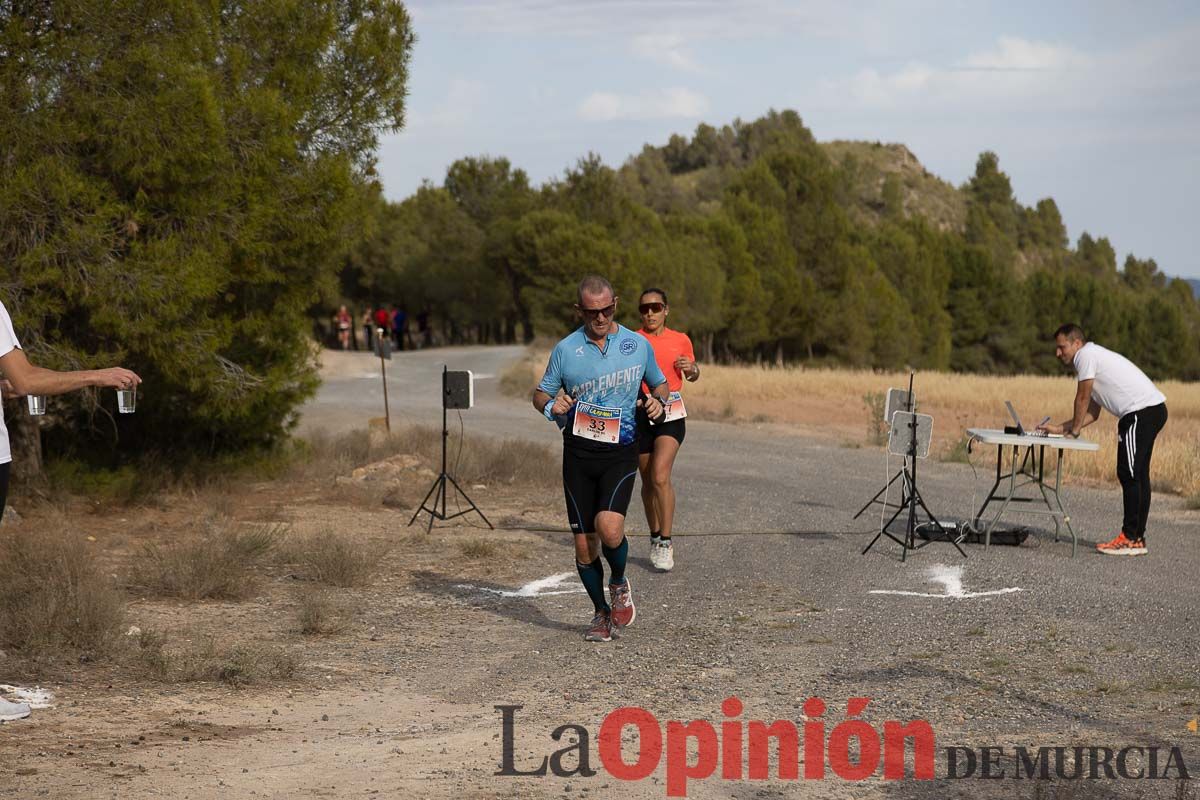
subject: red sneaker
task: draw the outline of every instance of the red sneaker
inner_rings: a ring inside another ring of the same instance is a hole
[[[1143,539],[1130,540],[1122,530],[1113,540],[1096,546],[1098,552],[1108,555],[1145,555],[1148,551]]]
[[[602,642],[607,642],[611,641],[613,637],[612,628],[612,622],[609,613],[604,611],[596,612],[585,635],[585,641]]]
[[[636,617],[636,611],[632,599],[629,580],[627,578],[623,584],[609,584],[612,623],[616,627],[623,628],[632,624]]]

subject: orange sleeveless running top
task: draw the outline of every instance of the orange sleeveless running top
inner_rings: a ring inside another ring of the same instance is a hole
[[[684,379],[681,371],[676,368],[674,362],[681,355],[685,355],[691,360],[695,360],[692,342],[686,334],[664,327],[658,335],[648,333],[644,329],[636,331],[650,342],[657,362],[667,379],[670,391],[680,391]],[[642,389],[648,393],[648,389],[644,384]]]

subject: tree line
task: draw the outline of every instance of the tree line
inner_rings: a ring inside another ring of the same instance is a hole
[[[0,297],[13,316],[18,337],[35,364],[70,370],[122,362],[145,378],[135,420],[116,419],[112,398],[91,392],[55,398],[41,436],[51,450],[108,453],[119,438],[121,453],[160,451],[211,453],[271,444],[288,431],[298,406],[318,385],[312,350],[310,308],[337,295],[337,278],[347,243],[361,240],[377,189],[373,166],[378,134],[402,126],[412,28],[404,7],[391,0],[220,0],[173,0],[161,4],[132,0],[0,0]],[[9,405],[6,416],[23,444],[13,450],[27,458],[40,439],[29,416]]]
[[[467,157],[454,162],[441,185],[427,183],[401,202],[373,201],[373,233],[346,258],[341,275],[343,294],[352,301],[389,300],[432,312],[448,341],[511,342],[564,334],[572,325],[573,285],[587,271],[607,275],[623,299],[619,321],[636,328],[636,296],[646,286],[661,286],[670,292],[673,326],[691,332],[706,360],[830,364],[1004,373],[1057,371],[1048,337],[1062,321],[1078,321],[1095,339],[1128,355],[1155,377],[1200,378],[1200,309],[1187,282],[1165,278],[1153,260],[1128,255],[1120,266],[1110,241],[1084,232],[1072,246],[1053,198],[1022,207],[994,153],[981,153],[973,177],[957,190],[966,213],[953,225],[921,213],[920,199],[896,172],[876,175],[874,197],[861,192],[865,161],[851,152],[836,160],[819,144],[796,112],[771,112],[759,119],[716,128],[702,123],[691,138],[675,135],[663,147],[647,146],[616,170],[588,154],[561,177],[537,187],[504,157]]]

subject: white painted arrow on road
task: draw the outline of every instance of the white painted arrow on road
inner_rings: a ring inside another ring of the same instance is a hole
[[[458,584],[456,588],[472,590],[490,593],[505,597],[518,597],[527,598],[585,592],[581,585],[570,588],[562,588],[562,584],[567,580],[578,577],[577,572],[565,572],[529,582],[514,591],[502,590],[465,584]]]
[[[927,581],[944,585],[944,590],[941,594],[894,590],[870,590],[870,594],[883,594],[907,596],[936,598],[963,599],[1007,594],[1022,591],[1021,587],[1012,587],[995,590],[978,592],[968,592],[964,590],[962,580],[963,567],[938,564],[927,569]]]

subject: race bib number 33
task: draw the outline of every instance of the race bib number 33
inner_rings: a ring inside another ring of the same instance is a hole
[[[622,409],[614,407],[607,407],[579,401],[576,406],[573,430],[575,436],[601,442],[615,444],[619,443]]]

